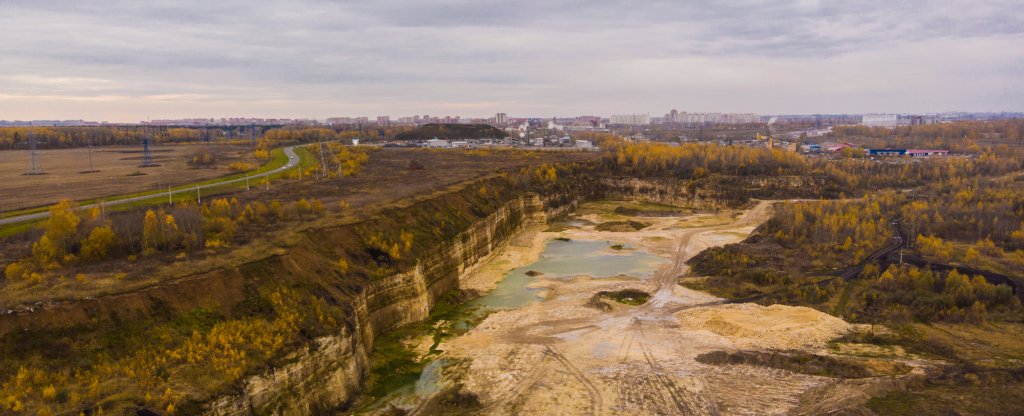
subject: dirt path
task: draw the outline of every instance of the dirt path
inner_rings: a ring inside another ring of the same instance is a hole
[[[817,348],[830,337],[846,329],[845,322],[810,309],[779,306],[766,308],[755,305],[721,305],[721,299],[677,285],[678,277],[686,271],[685,261],[708,247],[741,240],[771,215],[771,201],[764,201],[727,224],[693,228],[673,228],[654,220],[651,229],[633,233],[596,232],[591,228],[562,232],[567,238],[623,241],[666,254],[664,237],[674,244],[670,263],[645,280],[626,276],[598,279],[581,276],[570,279],[541,279],[540,284],[549,289],[546,299],[519,309],[495,312],[467,335],[450,340],[442,346],[448,357],[470,361],[469,368],[461,381],[467,390],[479,395],[485,414],[582,414],[593,415],[638,414],[781,414],[796,406],[802,393],[830,382],[828,378],[795,374],[761,367],[741,366],[715,367],[697,363],[693,358],[704,352],[745,346]],[[586,306],[597,290],[641,289],[653,295],[647,303],[634,307],[615,304],[610,312]]]

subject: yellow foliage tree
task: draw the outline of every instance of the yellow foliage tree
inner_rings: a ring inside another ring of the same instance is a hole
[[[101,260],[106,258],[109,253],[110,248],[114,246],[117,242],[117,237],[113,230],[108,226],[100,226],[92,229],[88,237],[82,241],[81,254],[83,258],[90,260]]]
[[[81,220],[76,212],[78,208],[76,204],[66,198],[49,208],[49,216],[46,223],[44,234],[57,249],[58,258],[64,254],[72,242],[77,231],[77,227]]]
[[[60,253],[61,251],[58,246],[54,244],[48,235],[44,234],[39,241],[33,244],[32,250],[34,259],[37,265],[42,268],[52,268],[57,266],[60,258]]]

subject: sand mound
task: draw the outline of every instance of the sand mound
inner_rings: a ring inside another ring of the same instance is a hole
[[[697,330],[706,330],[730,338],[738,348],[790,349],[808,347],[820,347],[826,342],[851,330],[853,326],[840,319],[810,308],[779,305],[764,306],[749,303],[690,309],[677,313],[676,316],[684,327]]]

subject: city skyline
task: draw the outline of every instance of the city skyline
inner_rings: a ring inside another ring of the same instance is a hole
[[[939,113],[949,111],[995,112],[1024,110],[1024,81],[1018,76],[1024,57],[1024,19],[1011,1],[888,4],[884,2],[750,2],[738,7],[655,1],[638,6],[619,1],[482,3],[454,0],[433,6],[392,0],[362,6],[316,1],[253,5],[248,2],[174,2],[140,5],[125,2],[15,1],[0,4],[0,51],[6,58],[0,70],[0,120],[79,119],[116,122],[203,117],[326,118],[344,114],[372,115],[451,114],[467,117],[491,117],[499,111],[510,115],[639,114],[658,116],[673,108],[698,112],[789,114]]]

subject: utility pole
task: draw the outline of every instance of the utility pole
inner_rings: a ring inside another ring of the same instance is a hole
[[[319,133],[318,135],[318,141],[320,157],[321,166],[323,173],[322,172],[322,177],[326,178],[327,175],[326,170],[326,164],[324,156],[323,145],[322,141],[319,136]]]
[[[246,190],[249,191],[250,189],[249,180],[249,176],[247,176],[245,177],[246,181]]]
[[[197,196],[197,203],[201,205],[201,196],[200,189],[202,189],[198,187],[196,188]]]
[[[169,185],[168,187],[168,201],[169,205],[173,205],[173,200],[172,198],[173,194]]]

